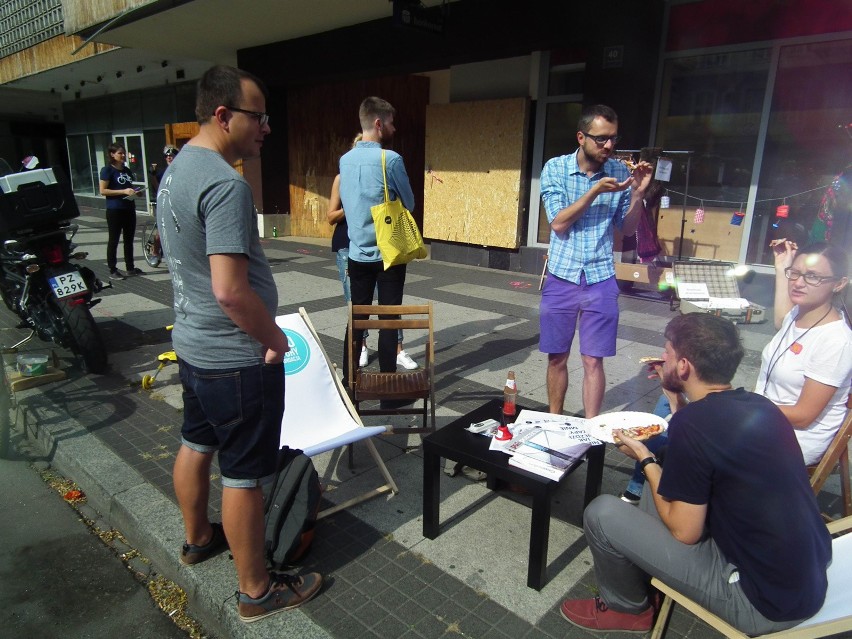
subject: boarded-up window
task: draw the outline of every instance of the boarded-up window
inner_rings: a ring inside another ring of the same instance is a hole
[[[434,105],[428,106],[426,112],[426,172],[424,184],[424,236],[430,239],[513,249],[519,248],[522,214],[521,199],[528,124],[529,100],[524,98]]]

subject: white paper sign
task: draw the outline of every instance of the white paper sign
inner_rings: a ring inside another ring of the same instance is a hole
[[[709,291],[705,282],[698,283],[680,282],[677,285],[678,296],[682,299],[701,299],[705,300],[709,299]]]
[[[660,157],[657,162],[655,174],[655,179],[659,181],[669,182],[671,178],[673,164],[671,160]]]

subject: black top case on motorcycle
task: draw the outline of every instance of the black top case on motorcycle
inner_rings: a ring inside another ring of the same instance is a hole
[[[8,174],[0,178],[0,187],[3,193],[0,197],[0,240],[8,239],[41,230],[47,230],[79,216],[79,211],[70,184],[64,180],[57,181],[53,169],[48,168]]]

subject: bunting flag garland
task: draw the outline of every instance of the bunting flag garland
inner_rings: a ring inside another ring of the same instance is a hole
[[[743,203],[740,203],[739,209],[735,211],[731,219],[730,224],[736,226],[741,226],[745,215],[743,211]]]

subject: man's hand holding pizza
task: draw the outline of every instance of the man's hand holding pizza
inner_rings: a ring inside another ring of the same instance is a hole
[[[625,455],[638,461],[648,457],[653,456],[647,447],[643,442],[631,437],[622,429],[613,429],[613,439],[617,441],[616,446]]]

